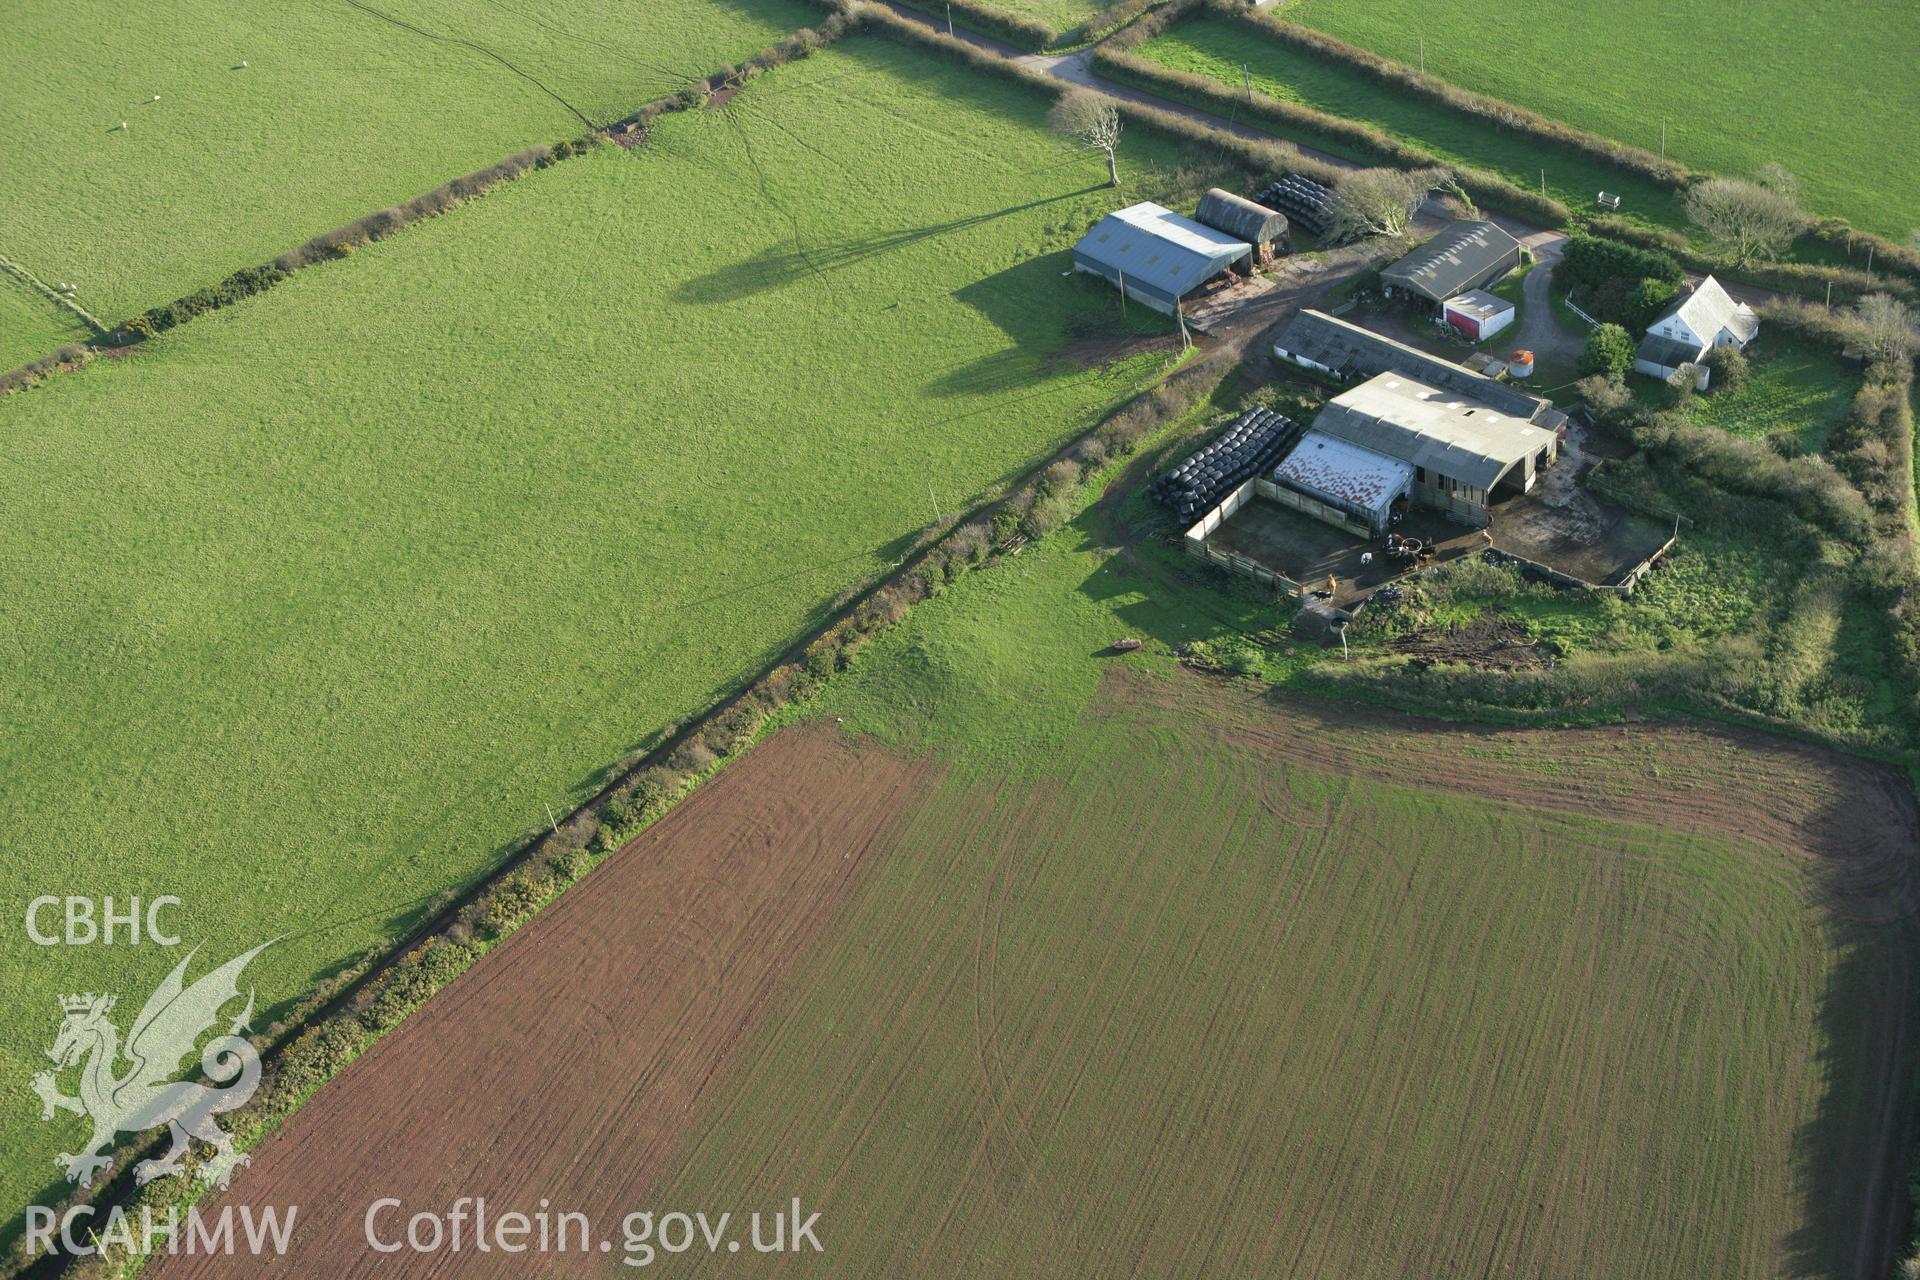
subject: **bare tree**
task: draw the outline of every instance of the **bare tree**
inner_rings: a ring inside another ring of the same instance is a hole
[[[1870,359],[1895,361],[1911,359],[1920,347],[1920,333],[1916,333],[1914,316],[1905,304],[1886,293],[1875,293],[1862,298],[1855,308],[1855,316],[1863,328],[1859,343],[1863,353]]]
[[[1792,197],[1765,183],[1714,177],[1691,188],[1684,201],[1689,219],[1731,255],[1733,265],[1744,265],[1757,257],[1773,258],[1786,248],[1807,224],[1806,216]]]
[[[1462,208],[1462,217],[1469,219],[1478,219],[1481,215],[1477,206],[1456,175],[1449,174],[1438,181],[1438,186],[1452,196]]]
[[[1113,100],[1101,94],[1082,89],[1072,89],[1062,95],[1050,112],[1050,122],[1055,130],[1103,153],[1108,163],[1110,187],[1118,187],[1117,148],[1122,134],[1123,124],[1118,108]]]
[[[1789,200],[1798,208],[1804,207],[1804,182],[1778,162],[1769,162],[1761,167],[1756,174],[1756,179],[1759,184]]]
[[[1376,168],[1349,172],[1339,180],[1329,219],[1329,230],[1334,239],[1342,241],[1356,240],[1372,236],[1403,236],[1424,199],[1424,191],[1411,176],[1398,170]]]

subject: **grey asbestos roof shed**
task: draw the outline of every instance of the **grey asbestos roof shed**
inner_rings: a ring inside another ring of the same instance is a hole
[[[1520,243],[1491,221],[1459,219],[1380,273],[1383,284],[1415,294],[1437,304],[1500,279],[1520,263]]]
[[[1381,374],[1331,400],[1314,420],[1313,430],[1483,490],[1491,489],[1506,471],[1542,450],[1556,449],[1556,435],[1519,417],[1505,415],[1477,399],[1400,374]]]
[[[1208,226],[1235,238],[1257,244],[1286,241],[1289,236],[1289,225],[1284,214],[1220,188],[1211,188],[1203,195],[1196,210],[1196,220]]]
[[[1404,374],[1429,384],[1473,397],[1502,413],[1554,429],[1565,419],[1547,400],[1470,371],[1464,367],[1320,311],[1308,309],[1300,312],[1275,341],[1275,353],[1283,358],[1319,366],[1341,378],[1368,377],[1389,371]]]
[[[1076,244],[1073,252],[1075,269],[1100,275],[1123,286],[1125,295],[1171,315],[1181,297],[1235,263],[1251,255],[1253,246],[1148,201],[1108,214]]]

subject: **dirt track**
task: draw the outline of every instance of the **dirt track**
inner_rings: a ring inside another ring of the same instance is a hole
[[[260,1151],[236,1186],[235,1203],[301,1206],[295,1247],[270,1274],[333,1279],[361,1275],[559,1275],[606,1268],[599,1257],[381,1256],[366,1248],[361,1217],[372,1200],[395,1195],[413,1210],[445,1211],[459,1195],[483,1195],[500,1208],[533,1209],[544,1195],[613,1226],[672,1163],[720,1068],[843,898],[908,795],[926,785],[934,771],[876,751],[857,751],[828,729],[789,731],[752,752],[547,910],[327,1087]],[[163,1260],[150,1274],[169,1279],[258,1274],[255,1260],[182,1257]]]

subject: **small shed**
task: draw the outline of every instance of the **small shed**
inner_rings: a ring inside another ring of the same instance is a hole
[[[1477,342],[1491,337],[1507,327],[1514,319],[1516,310],[1513,303],[1483,290],[1476,289],[1448,299],[1443,306],[1444,321],[1471,340]]]
[[[1196,221],[1252,245],[1256,261],[1266,263],[1285,250],[1290,242],[1290,230],[1287,218],[1278,211],[1219,188],[1211,188],[1201,197],[1196,212]]]
[[[1169,315],[1176,313],[1181,298],[1251,255],[1252,244],[1233,238],[1151,202],[1143,202],[1107,215],[1074,246],[1073,257],[1075,270],[1099,275],[1116,284],[1127,299],[1139,301]]]

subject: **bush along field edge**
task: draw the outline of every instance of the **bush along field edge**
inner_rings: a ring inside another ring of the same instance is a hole
[[[450,895],[428,924],[397,944],[371,952],[305,999],[288,1019],[258,1036],[265,1067],[261,1089],[236,1119],[243,1148],[255,1147],[320,1086],[597,864],[636,837],[814,691],[919,602],[1071,518],[1085,502],[1093,475],[1193,414],[1233,369],[1234,357],[1219,352],[1191,359],[1026,474],[1003,496],[922,534],[899,568],[843,595],[832,619],[732,697],[666,739],[604,790],[461,896]],[[1880,578],[1899,660],[1909,677],[1920,670],[1920,591],[1914,579],[1912,370],[1910,361],[1876,361],[1841,434],[1838,466],[1817,458],[1783,468],[1747,454],[1763,445],[1663,419],[1628,427],[1638,445],[1777,503],[1810,526],[1853,541],[1875,531],[1897,539],[1862,570]],[[1053,78],[872,4],[814,0],[832,14],[820,30],[787,37],[787,61],[853,30],[878,31],[1056,94],[1064,87]],[[1496,694],[1443,705],[1419,688],[1363,680],[1330,682],[1326,692],[1370,702],[1385,697],[1448,717],[1561,723],[1572,709],[1555,701],[1522,707]],[[1156,107],[1122,103],[1128,118],[1203,145],[1236,162],[1334,171],[1300,156],[1286,142],[1243,139]],[[181,1178],[134,1189],[130,1172],[141,1150],[123,1151],[94,1196],[73,1198],[165,1212],[198,1199],[198,1184]],[[1749,723],[1861,751],[1859,743],[1681,691],[1690,714]],[[1859,334],[1819,308],[1781,303],[1768,317],[1843,347],[1857,345]],[[136,1273],[144,1259],[109,1252],[72,1263],[63,1274],[97,1277]],[[721,76],[652,105],[653,115],[696,105],[729,82]],[[298,268],[335,257],[331,232],[301,247]],[[50,1274],[65,1261],[15,1257],[8,1274]],[[1904,476],[1903,486],[1856,487],[1855,470]],[[404,227],[375,215],[356,223],[370,240]],[[1580,718],[1611,714],[1608,707],[1587,707]],[[629,121],[644,134],[645,110]],[[521,176],[532,163],[494,181]]]
[[[1182,16],[1200,8],[1315,59],[1343,67],[1387,89],[1479,119],[1491,130],[1524,134],[1538,142],[1614,167],[1680,194],[1717,176],[1641,148],[1567,125],[1511,103],[1467,90],[1435,75],[1356,46],[1322,32],[1228,0],[1174,0]],[[1842,218],[1824,217],[1816,219],[1807,234],[1822,246],[1851,253],[1867,249],[1905,284],[1920,285],[1920,246],[1906,245],[1854,227]],[[1128,49],[1151,37],[1135,37],[1131,29],[1117,37]],[[1213,84],[1202,77],[1174,74],[1183,85],[1187,79]],[[1153,34],[1160,34],[1173,19],[1166,19]],[[1347,127],[1380,132],[1342,120]],[[1228,99],[1245,101],[1226,89]],[[1129,58],[1129,69],[1144,59]],[[1875,287],[1888,288],[1884,278]],[[1295,110],[1311,110],[1282,103]]]
[[[1074,28],[1062,31],[1039,19],[1026,15],[1018,14],[982,0],[912,0],[907,6],[923,12],[934,25],[943,27],[950,21],[955,29],[965,28],[1035,53],[1101,40],[1167,0],[1118,0]]]
[[[685,725],[670,730],[658,747],[627,766],[598,795],[529,840],[491,875],[463,893],[448,892],[428,913],[432,921],[393,947],[373,950],[306,997],[287,1019],[252,1037],[262,1056],[261,1084],[251,1100],[230,1117],[239,1149],[253,1150],[317,1090],[594,867],[623,848],[777,724],[782,710],[797,708],[875,639],[905,618],[914,604],[941,593],[949,583],[1052,531],[1076,514],[1097,471],[1202,406],[1237,363],[1229,353],[1191,355],[1054,454],[1035,463],[1000,495],[921,533],[893,570],[843,593],[832,618],[730,697]],[[144,1210],[160,1220],[201,1200],[207,1190],[193,1177],[134,1184],[131,1170],[153,1144],[134,1144],[118,1152],[94,1188],[47,1207],[58,1213],[75,1204],[120,1205],[136,1219]],[[6,1270],[9,1277],[69,1276],[95,1280],[136,1275],[146,1259],[104,1241],[99,1252],[80,1258],[28,1257],[19,1244]],[[202,1157],[196,1151],[185,1158],[189,1169]]]
[[[0,394],[27,389],[54,373],[73,371],[98,354],[120,355],[173,327],[272,289],[306,267],[347,258],[364,246],[389,237],[421,221],[448,212],[500,186],[608,143],[631,147],[645,144],[652,121],[667,113],[697,109],[718,93],[739,87],[764,72],[806,56],[836,41],[851,26],[849,18],[834,12],[817,28],[801,28],[744,62],[695,79],[672,94],[649,102],[622,120],[580,136],[527,148],[483,169],[457,177],[412,200],[377,211],[316,236],[267,263],[245,267],[220,280],[109,327],[68,302],[99,336],[96,343],[72,344],[0,375]],[[52,297],[60,297],[23,272],[13,272]],[[13,265],[0,258],[0,270]]]
[[[1106,78],[1217,113],[1280,131],[1305,130],[1385,165],[1412,170],[1446,170],[1475,201],[1547,227],[1568,226],[1574,215],[1563,202],[1527,189],[1489,171],[1452,163],[1376,127],[1265,94],[1232,89],[1206,76],[1165,67],[1134,54],[1132,50],[1164,33],[1181,20],[1199,11],[1229,16],[1236,21],[1256,21],[1240,8],[1215,4],[1213,0],[1174,0],[1094,47],[1093,67]]]

